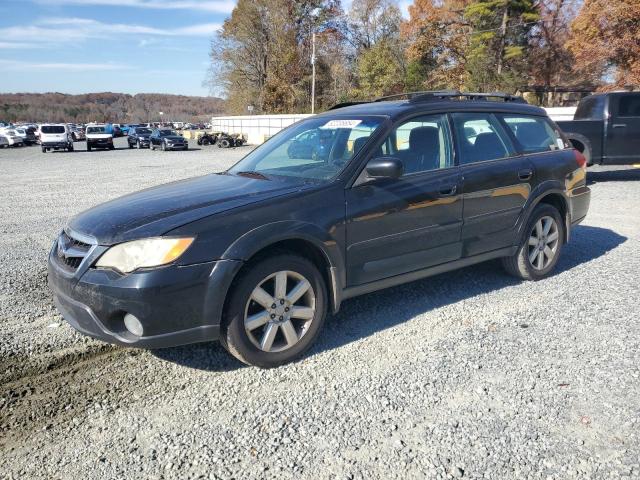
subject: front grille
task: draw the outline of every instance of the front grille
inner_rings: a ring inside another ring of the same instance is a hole
[[[92,245],[81,241],[69,235],[65,232],[62,232],[58,238],[56,245],[56,253],[55,257],[59,265],[68,271],[75,272],[79,267],[84,259],[88,254],[92,247]]]

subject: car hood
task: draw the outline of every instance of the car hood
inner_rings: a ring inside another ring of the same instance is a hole
[[[186,141],[186,139],[185,138],[181,136],[176,136],[171,135],[162,137],[164,139],[174,141]]]
[[[309,188],[306,184],[296,181],[267,180],[222,174],[212,174],[154,187],[121,197],[99,205],[79,214],[69,221],[68,226],[72,231],[93,237],[102,245],[108,245],[143,238],[162,235],[171,230],[199,219],[270,198]]]

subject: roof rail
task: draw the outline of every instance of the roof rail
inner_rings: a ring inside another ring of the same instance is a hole
[[[350,106],[363,104],[368,103],[370,102],[366,101],[352,101],[350,102],[342,102],[334,105],[329,108],[328,107],[328,111]]]
[[[521,97],[501,92],[491,92],[487,93],[475,92],[467,92],[452,91],[448,92],[432,92],[410,98],[409,102],[414,103],[435,100],[453,99],[468,100],[482,100],[499,99],[505,102],[522,103],[527,103],[525,99]]]
[[[423,96],[432,96],[442,94],[449,94],[460,93],[454,90],[437,90],[435,91],[420,91],[408,92],[390,95],[385,96],[374,99],[373,102],[377,102],[390,101],[398,99],[404,99],[411,100],[418,97]]]

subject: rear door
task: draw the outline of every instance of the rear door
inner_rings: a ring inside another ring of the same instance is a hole
[[[610,117],[607,124],[606,149],[605,153],[606,157],[605,163],[610,164],[631,164],[640,161],[640,93],[631,93],[612,94],[609,101],[610,109]]]
[[[514,145],[504,126],[495,115],[488,113],[454,113],[452,116],[459,160],[461,167],[464,205],[462,234],[463,256],[472,256],[512,245],[515,238],[515,225],[532,189],[534,174],[533,163],[525,156],[518,156]]]
[[[459,168],[453,164],[453,150],[447,115],[441,114],[420,116],[404,122],[395,128],[376,152],[371,157],[390,156],[402,159],[405,172],[400,179],[379,181],[355,186],[346,192],[347,204],[347,281],[349,285],[363,284],[459,259],[461,254],[462,199]],[[353,149],[357,150],[359,141],[355,139]]]

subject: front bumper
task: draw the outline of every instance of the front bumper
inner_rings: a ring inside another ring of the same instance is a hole
[[[167,144],[166,147],[167,150],[182,150],[186,148],[188,144],[185,142],[186,143],[178,144]]]
[[[113,146],[113,141],[108,139],[88,139],[87,142],[89,146],[96,147],[105,148]]]
[[[186,266],[170,265],[165,267],[140,271],[125,275],[109,270],[89,268],[107,247],[95,246],[76,270],[72,271],[62,266],[56,256],[56,243],[48,259],[48,281],[53,293],[56,306],[67,322],[79,332],[104,341],[125,346],[148,348],[160,348],[214,340],[218,338],[225,296],[232,279],[240,266],[240,261],[218,261]],[[143,326],[143,336],[137,336],[128,331],[123,323],[126,312],[135,315]]]

